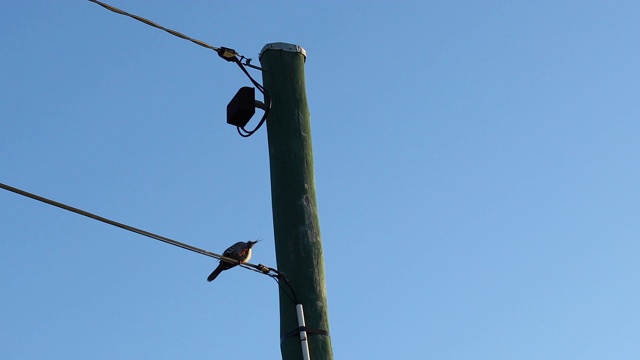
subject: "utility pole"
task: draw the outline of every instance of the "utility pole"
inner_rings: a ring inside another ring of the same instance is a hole
[[[278,270],[285,274],[296,295],[298,303],[304,306],[304,328],[300,329],[296,304],[286,292],[286,287],[279,289],[281,350],[283,360],[296,360],[303,359],[301,348],[306,336],[311,360],[333,360],[329,329],[323,254],[316,201],[312,146],[310,126],[310,117],[306,95],[304,72],[306,53],[302,47],[284,43],[266,44],[259,55],[263,73],[263,85],[270,95],[272,104],[267,123],[275,244]]]

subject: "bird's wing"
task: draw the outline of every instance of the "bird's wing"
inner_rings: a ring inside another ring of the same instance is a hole
[[[224,251],[223,256],[227,257],[231,257],[234,258],[238,256],[241,251],[245,248],[245,243],[243,242],[238,242],[228,248]]]
[[[234,246],[228,248],[224,251],[223,256],[228,257],[232,256],[235,252]]]

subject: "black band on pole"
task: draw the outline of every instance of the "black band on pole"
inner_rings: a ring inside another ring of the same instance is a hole
[[[304,331],[309,335],[326,336],[330,336],[328,330],[320,329],[311,329],[305,326],[302,326],[297,328],[293,329],[285,334],[281,337],[281,344],[288,339],[292,337],[299,336],[300,331]]]

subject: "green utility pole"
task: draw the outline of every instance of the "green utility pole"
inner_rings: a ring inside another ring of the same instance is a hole
[[[272,106],[267,122],[275,244],[278,270],[285,274],[297,297],[298,303],[303,305],[310,356],[311,360],[333,360],[329,329],[323,254],[316,201],[310,120],[305,87],[304,68],[306,53],[300,46],[282,43],[266,44],[260,54],[264,87],[271,96]],[[283,360],[302,360],[301,338],[297,331],[299,327],[295,302],[280,288],[280,319],[281,349]]]

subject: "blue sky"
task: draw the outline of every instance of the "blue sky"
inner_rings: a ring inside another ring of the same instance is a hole
[[[214,45],[233,48],[257,62],[258,52],[267,43],[282,41],[303,46],[307,50],[306,81],[312,123],[317,195],[325,258],[331,336],[336,359],[637,359],[640,355],[640,236],[639,145],[640,125],[640,3],[631,1],[453,2],[279,2],[137,1],[113,0],[108,3]],[[251,85],[242,73],[213,52],[85,1],[6,1],[0,16],[0,182],[218,253],[239,240],[265,239],[255,247],[253,262],[275,266],[266,130],[244,140],[225,121],[225,106],[239,87]],[[0,358],[116,359],[280,358],[277,287],[272,280],[241,269],[225,272],[212,284],[205,280],[218,261],[146,238],[0,190],[0,332]]]

